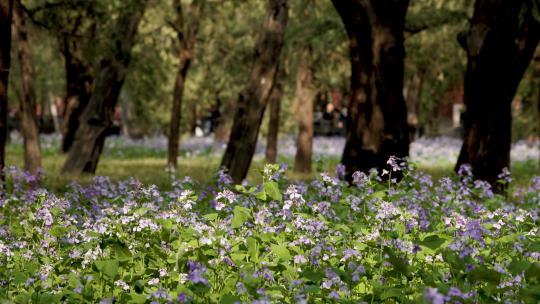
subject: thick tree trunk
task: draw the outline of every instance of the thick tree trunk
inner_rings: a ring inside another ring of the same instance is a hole
[[[89,23],[82,32],[82,37],[78,37],[76,33],[81,32],[83,25],[79,20],[74,24],[70,34],[64,34],[61,38],[61,51],[64,57],[65,62],[66,80],[66,95],[64,101],[62,132],[63,137],[61,148],[61,153],[67,153],[72,146],[82,113],[88,104],[92,93],[92,88],[94,77],[93,65],[88,55],[93,53],[93,44],[97,29],[96,17],[94,10],[87,10]]]
[[[342,159],[348,178],[356,171],[367,171],[373,168],[389,168],[386,163],[390,156],[408,157],[409,141],[406,106],[403,95],[404,60],[405,52],[403,42],[405,16],[409,1],[381,0],[332,0],[343,22],[349,37],[352,73],[351,74],[351,97],[348,110],[348,122],[345,147]]]
[[[13,0],[0,0],[0,39],[1,43],[0,48],[0,180],[3,181],[4,177],[3,169],[5,168],[5,150],[8,134],[7,115],[8,117],[8,104],[7,100],[8,96],[8,82],[10,66],[11,34],[11,29],[13,6]]]
[[[193,1],[190,8],[189,21],[187,25],[187,30],[184,30],[184,18],[182,10],[182,5],[180,0],[173,0],[173,4],[176,10],[177,20],[175,25],[177,33],[180,50],[179,55],[180,63],[175,82],[170,123],[168,147],[168,162],[167,166],[176,170],[177,164],[177,158],[179,146],[181,113],[183,94],[187,73],[191,64],[193,49],[194,49],[200,16],[201,5],[205,1],[199,0]]]
[[[268,127],[267,142],[265,155],[267,163],[276,163],[277,158],[278,146],[278,139],[280,118],[281,102],[282,97],[283,93],[283,82],[277,79],[275,84],[271,91],[269,99],[270,109]]]
[[[121,11],[111,37],[115,47],[109,55],[101,60],[99,72],[96,76],[93,93],[86,108],[81,116],[79,127],[76,132],[75,138],[63,168],[63,172],[74,175],[79,175],[84,172],[94,174],[96,170],[100,155],[104,144],[107,131],[112,125],[112,120],[116,103],[127,72],[132,47],[134,43],[139,23],[143,16],[147,0],[133,0]]]
[[[523,10],[526,1],[520,0],[477,0],[473,17],[468,33],[460,36],[460,41],[467,53],[468,59],[468,64],[465,76],[465,101],[466,109],[464,123],[465,130],[464,141],[456,166],[457,171],[462,164],[471,164],[474,177],[487,181],[494,185],[503,168],[510,166],[511,131],[511,103],[524,72],[530,62],[540,38],[540,24],[532,16],[531,9]]]
[[[294,166],[294,171],[300,173],[310,173],[312,160],[313,124],[313,111],[315,94],[313,88],[313,77],[311,51],[307,46],[301,52],[299,62],[297,67],[296,82],[296,99],[294,109],[295,114],[298,124],[297,147]]]
[[[70,37],[64,37],[63,40],[62,52],[65,60],[66,80],[66,93],[62,127],[61,127],[63,136],[61,150],[62,153],[67,153],[71,147],[75,138],[76,132],[79,126],[79,120],[90,99],[91,93],[91,88],[93,80],[90,65],[84,58],[82,49],[81,42],[77,41]]]
[[[284,39],[284,35],[288,19],[288,0],[268,0],[268,8],[262,31],[257,43],[254,61],[249,81],[245,89],[240,93],[230,137],[221,165],[228,170],[234,182],[239,183],[246,177],[255,149],[259,130],[264,112],[278,67],[279,58]]]
[[[41,155],[39,139],[39,131],[36,113],[36,102],[35,91],[33,85],[33,69],[30,56],[30,45],[27,28],[25,22],[24,12],[20,0],[15,0],[13,16],[13,26],[16,45],[15,52],[17,56],[19,65],[21,79],[20,80],[20,94],[21,98],[20,102],[21,110],[21,131],[24,143],[24,162],[25,170],[35,175],[41,167]]]

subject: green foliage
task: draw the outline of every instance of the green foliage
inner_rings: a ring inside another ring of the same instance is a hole
[[[434,184],[423,174],[403,167],[404,179],[399,183],[380,183],[376,174],[356,177],[356,185],[349,185],[324,173],[305,186],[288,182],[279,167],[272,165],[263,168],[262,183],[235,187],[236,193],[226,184],[213,185],[214,193],[195,187],[193,181],[175,182],[172,191],[165,191],[133,181],[113,183],[107,178],[97,178],[87,186],[73,185],[60,197],[42,188],[37,196],[32,187],[16,170],[10,170],[11,184],[6,188],[0,221],[4,236],[0,242],[0,301],[7,303],[95,302],[115,300],[122,303],[180,302],[203,303],[229,303],[259,300],[290,303],[303,299],[309,302],[357,303],[362,301],[416,303],[444,296],[462,303],[488,302],[502,298],[534,304],[540,298],[536,288],[540,285],[540,240],[537,234],[537,181],[531,181],[531,187],[516,194],[494,195],[487,189],[466,180],[444,180]],[[260,198],[261,191],[269,194]]]

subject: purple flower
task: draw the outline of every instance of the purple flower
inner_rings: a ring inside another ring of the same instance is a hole
[[[444,304],[445,302],[445,298],[443,294],[439,293],[437,288],[427,288],[424,293],[424,297],[427,302],[434,304]]]
[[[359,256],[359,252],[353,249],[348,248],[343,251],[343,256],[342,261],[346,261],[352,257],[357,257]]]
[[[202,275],[204,275],[206,271],[206,267],[202,264],[198,262],[195,262],[190,260],[188,263],[189,273],[188,277],[191,282],[196,284],[197,283],[201,283],[206,285],[210,285],[207,279]]]
[[[390,156],[390,157],[387,162],[387,163],[392,169],[392,171],[400,171],[401,169],[399,165],[398,166],[398,162],[400,159],[394,156]]]
[[[500,180],[504,180],[507,183],[511,183],[512,181],[511,174],[508,168],[506,166],[498,176],[499,181]]]
[[[218,171],[218,186],[219,188],[223,188],[228,185],[230,185],[233,183],[232,179],[225,169],[222,169]]]
[[[182,292],[178,295],[177,300],[180,303],[186,303],[191,301],[191,297],[190,297],[183,292]]]
[[[242,282],[238,282],[236,285],[237,293],[241,295],[242,294],[246,293],[247,292],[247,288],[245,286]]]
[[[341,180],[343,180],[345,177],[346,171],[346,167],[342,164],[341,163],[337,165],[335,171],[336,173],[336,177]]]
[[[331,291],[329,294],[329,298],[338,299],[340,298],[339,294],[335,291]]]
[[[463,294],[460,290],[459,288],[453,287],[448,291],[448,296],[455,297],[462,297],[463,295]]]

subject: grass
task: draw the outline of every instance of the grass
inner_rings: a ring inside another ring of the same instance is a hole
[[[100,159],[96,175],[109,176],[113,180],[125,180],[131,177],[135,178],[145,184],[154,184],[165,190],[170,189],[173,175],[177,178],[188,176],[204,184],[209,182],[213,179],[221,161],[220,156],[209,151],[205,154],[192,156],[180,156],[177,171],[173,174],[166,171],[166,157],[165,153],[139,147],[131,147],[123,149],[115,148],[115,150],[105,152]],[[45,172],[45,186],[54,191],[63,192],[74,179],[61,173],[61,169],[65,160],[65,155],[60,155],[55,148],[44,148],[42,152],[42,162]],[[540,171],[538,161],[531,161],[513,164],[514,187],[523,187],[528,185],[533,176],[540,175]],[[335,166],[340,162],[338,157],[326,157],[325,158],[315,159],[313,165],[314,173],[308,174],[299,174],[288,169],[288,179],[309,181],[319,172],[328,172],[333,173]],[[418,166],[420,170],[432,176],[435,181],[446,176],[454,177],[453,165],[449,163],[443,163],[436,166]],[[23,167],[23,151],[21,145],[12,145],[7,146],[7,165],[14,165],[18,167]],[[264,165],[264,159],[256,158],[251,165],[248,175],[248,181],[255,183],[261,183],[260,171]],[[93,177],[88,174],[75,179],[78,183],[85,184],[91,182]],[[286,164],[293,169],[293,159],[285,157],[280,157],[277,162]]]

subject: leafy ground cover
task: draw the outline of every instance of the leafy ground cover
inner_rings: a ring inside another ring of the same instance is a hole
[[[443,178],[435,182],[423,173],[393,160],[394,169],[404,171],[404,179],[397,184],[391,177],[397,171],[383,172],[385,180],[375,173],[368,176],[357,172],[350,187],[341,178],[342,168],[338,165],[334,177],[324,173],[308,183],[288,181],[283,167],[265,166],[260,183],[233,186],[226,174],[220,172],[209,186],[188,178],[173,181],[171,190],[164,190],[143,184],[133,179],[116,183],[105,177],[96,177],[88,186],[72,183],[62,195],[38,187],[38,180],[15,169],[9,170],[10,181],[0,201],[0,299],[7,303],[81,303],[339,303],[407,302],[412,303],[477,303],[481,302],[536,303],[540,298],[540,241],[538,212],[540,187],[540,177],[533,177],[526,186],[510,193],[494,194],[486,183],[471,180],[469,168],[464,167],[458,179]],[[510,181],[510,176],[506,173],[500,176],[502,184]]]

